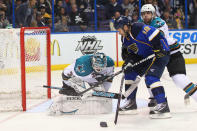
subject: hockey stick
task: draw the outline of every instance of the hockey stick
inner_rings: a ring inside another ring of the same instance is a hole
[[[139,61],[134,64],[129,63],[123,68],[126,69],[128,67],[134,67],[146,61],[155,57],[155,54],[153,54]]]
[[[114,123],[116,126],[117,122],[119,112],[120,104],[120,103],[122,95],[122,92],[124,80],[124,76],[123,74],[121,81],[121,83],[120,88],[118,101],[116,111]]]
[[[108,77],[107,77],[101,81],[100,81],[93,85],[89,88],[83,91],[78,94],[80,96],[87,92],[88,91],[96,87],[99,87],[97,86],[103,84],[103,82],[104,82],[111,79],[116,76],[122,73],[124,71],[122,70],[119,71],[112,75]]]
[[[109,98],[114,99],[118,99],[119,98],[119,94],[117,93],[110,92],[98,91],[94,91],[92,94],[92,96],[101,97]],[[43,85],[44,88],[57,89],[59,90],[63,88],[60,87],[56,87],[52,86]],[[126,98],[123,94],[122,96],[122,99]]]
[[[108,77],[107,77],[101,81],[100,81],[93,85],[89,88],[79,93],[78,96],[80,96],[87,92],[88,91],[96,87],[106,81],[118,75],[123,72],[125,68],[129,67],[133,67],[138,65],[156,56],[154,54],[147,57],[148,58],[143,59],[138,62],[137,62],[134,64],[133,65],[130,63],[127,64],[124,69],[123,69]],[[56,87],[48,86],[43,85],[43,87],[47,88],[56,89],[62,89],[60,87]],[[123,96],[127,97],[127,94],[131,94],[126,92],[125,91],[125,95]],[[132,90],[128,90],[128,92],[131,92],[135,89],[130,89]],[[115,95],[118,96],[118,95],[119,94]],[[79,86],[81,86],[80,84]],[[112,96],[111,98],[113,98]]]
[[[155,57],[155,55],[153,54],[139,61],[134,64],[129,63],[124,67],[125,68],[121,70],[110,76],[101,81],[100,81],[91,87],[85,90],[78,94],[81,95],[82,95],[86,92],[94,88],[103,83],[103,82],[108,80],[116,76],[117,75],[118,75],[124,71],[124,70],[125,69],[129,67],[134,67],[146,61]]]

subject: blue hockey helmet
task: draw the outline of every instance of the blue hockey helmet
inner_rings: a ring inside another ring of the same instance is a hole
[[[125,16],[121,16],[115,20],[114,25],[115,29],[123,28],[124,25],[130,25],[131,24],[130,20],[126,17]]]
[[[92,66],[94,70],[94,71],[99,72],[101,72],[105,67],[106,69],[107,63],[107,59],[105,54],[103,53],[101,53],[97,52],[93,54],[92,61]]]

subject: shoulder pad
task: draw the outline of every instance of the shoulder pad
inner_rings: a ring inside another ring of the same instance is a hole
[[[155,17],[151,22],[151,24],[150,25],[156,28],[158,28],[162,27],[165,23],[165,21],[159,17]]]
[[[76,60],[75,67],[74,66],[75,73],[79,76],[86,76],[90,74],[92,71],[93,73],[93,69],[91,65],[91,59],[92,55],[85,55],[83,56],[82,56]]]
[[[114,63],[113,59],[108,56],[107,57],[107,67],[111,67],[114,66]]]

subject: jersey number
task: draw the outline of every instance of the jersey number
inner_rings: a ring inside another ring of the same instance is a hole
[[[147,26],[145,27],[144,28],[143,33],[145,34],[149,33],[148,32],[151,28]]]

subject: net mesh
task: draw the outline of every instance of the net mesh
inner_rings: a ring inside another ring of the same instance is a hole
[[[21,77],[21,72],[20,49],[20,29],[6,29],[4,30],[0,30],[0,82],[2,86],[0,88],[0,111],[13,111],[22,110]],[[27,109],[36,104],[42,101],[47,99],[47,90],[41,87],[43,84],[47,84],[47,54],[46,56],[47,48],[47,39],[46,30],[42,29],[32,29],[28,30],[25,30],[24,35],[25,61],[26,89],[26,93]]]

